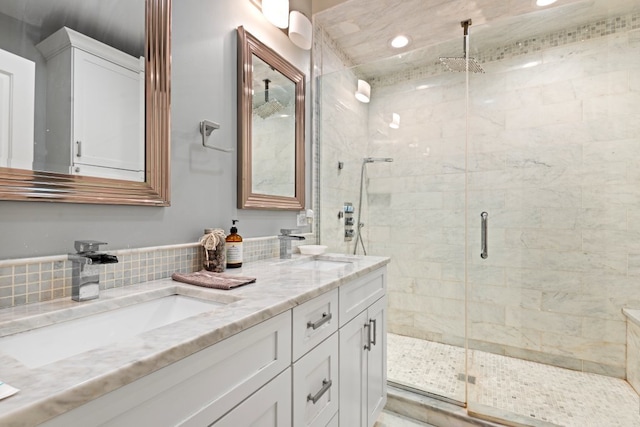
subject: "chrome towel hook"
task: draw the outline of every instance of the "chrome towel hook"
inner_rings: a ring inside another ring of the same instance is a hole
[[[202,135],[202,144],[204,147],[224,152],[229,153],[233,152],[233,149],[228,149],[214,146],[205,144],[207,137],[211,135],[212,131],[220,128],[219,124],[208,120],[204,120],[200,122],[200,132]]]

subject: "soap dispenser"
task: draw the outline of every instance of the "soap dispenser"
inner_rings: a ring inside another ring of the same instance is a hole
[[[232,226],[230,230],[230,234],[226,238],[226,254],[227,268],[238,268],[242,266],[243,258],[243,250],[242,246],[243,238],[236,232],[238,231],[235,225],[238,220],[232,220]]]

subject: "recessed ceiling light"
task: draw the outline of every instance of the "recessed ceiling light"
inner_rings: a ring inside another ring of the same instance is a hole
[[[542,7],[550,5],[556,2],[558,0],[537,0],[536,3],[536,5]]]
[[[398,35],[392,39],[390,43],[393,48],[400,48],[404,47],[408,45],[410,40],[407,36],[403,35]]]

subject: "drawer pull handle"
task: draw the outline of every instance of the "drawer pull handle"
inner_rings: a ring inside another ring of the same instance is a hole
[[[332,313],[323,313],[321,319],[315,322],[311,322],[311,321],[307,322],[307,328],[312,328],[314,331],[332,318]]]
[[[317,404],[316,403],[329,389],[332,385],[332,380],[326,380],[326,379],[322,381],[322,388],[317,392],[315,396],[312,396],[310,393],[307,397],[307,401],[312,401],[313,404]]]
[[[372,345],[376,345],[377,327],[376,319],[370,319],[370,323],[374,324],[373,325],[373,338],[371,339],[371,343]],[[371,331],[371,328],[370,329]]]

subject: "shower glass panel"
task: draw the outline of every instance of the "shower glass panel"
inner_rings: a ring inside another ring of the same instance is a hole
[[[344,203],[349,202],[357,209],[361,204],[361,212],[354,212],[354,219],[360,216],[362,243],[358,243],[357,254],[363,254],[361,244],[365,246],[367,255],[389,256],[392,260],[389,265],[388,376],[390,382],[463,405],[465,398],[464,210],[465,206],[465,74],[447,72],[437,59],[445,52],[460,51],[460,37],[448,47],[413,52],[413,59],[420,55],[422,66],[407,71],[407,56],[392,58],[381,62],[327,72],[317,81],[319,112],[318,128],[320,156],[320,239],[332,252],[353,253],[357,238],[345,241],[345,224],[342,212]],[[370,103],[359,102],[354,96],[359,78],[372,84]],[[394,160],[367,163],[364,172],[362,200],[359,193],[363,159],[369,157]],[[337,62],[328,46],[323,54],[325,70]]]
[[[468,407],[471,412],[525,424],[543,421],[565,426],[606,425],[637,425],[637,411],[632,408],[632,418],[624,418],[620,400],[594,391],[587,383],[593,379],[601,384],[625,377],[626,327],[622,307],[640,305],[638,283],[640,192],[639,156],[640,136],[640,41],[636,14],[618,11],[615,15],[581,22],[555,32],[534,34],[522,39],[502,39],[502,45],[484,45],[479,28],[473,39],[486,74],[470,74],[468,132],[467,195],[467,293],[468,373],[476,382],[468,387]],[[488,212],[488,258],[481,258],[481,212]],[[573,23],[583,10],[569,6],[562,9],[564,18]],[[490,58],[495,52],[505,52],[498,61]],[[518,34],[507,27],[503,34]]]

